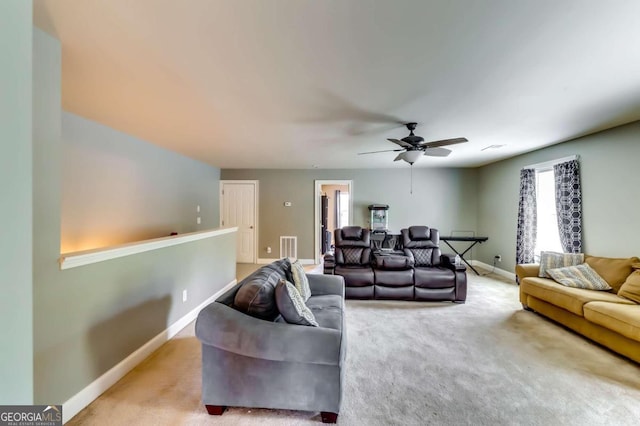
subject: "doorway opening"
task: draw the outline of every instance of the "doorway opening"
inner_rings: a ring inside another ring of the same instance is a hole
[[[318,265],[323,254],[331,250],[333,243],[333,234],[335,230],[352,224],[353,216],[353,185],[351,180],[315,180],[315,233],[314,243],[315,263]]]

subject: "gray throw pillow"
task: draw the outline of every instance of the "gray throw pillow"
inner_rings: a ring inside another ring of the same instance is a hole
[[[317,327],[319,326],[312,312],[306,305],[301,295],[293,284],[285,280],[281,280],[277,285],[275,291],[275,295],[276,303],[281,315],[287,323]]]

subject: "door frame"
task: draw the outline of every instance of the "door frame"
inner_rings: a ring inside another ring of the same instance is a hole
[[[321,192],[320,192],[322,185],[347,185],[350,197],[349,198],[349,224],[353,225],[353,180],[337,179],[339,180],[315,180],[314,185],[315,189],[314,194],[314,263],[319,265],[320,261],[321,242],[319,237],[320,227],[320,221],[321,215],[320,211],[321,207],[320,196]]]
[[[219,227],[225,227],[222,223],[223,219],[223,188],[224,184],[252,184],[254,187],[254,218],[255,222],[254,227],[253,252],[253,264],[257,264],[258,260],[259,220],[258,212],[259,212],[259,180],[219,180]]]

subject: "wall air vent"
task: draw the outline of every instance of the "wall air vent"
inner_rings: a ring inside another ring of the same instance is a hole
[[[297,236],[280,236],[280,258],[288,257],[293,260],[297,259]]]

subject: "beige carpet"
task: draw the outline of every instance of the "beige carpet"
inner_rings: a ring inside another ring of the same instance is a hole
[[[471,274],[467,304],[364,301],[347,301],[348,352],[346,370],[346,385],[339,424],[349,425],[637,425],[640,418],[640,367],[535,314],[521,310],[517,295],[518,287],[495,276],[479,277]],[[200,402],[200,344],[193,335],[193,324],[166,344],[69,422],[73,424],[112,425],[187,425],[210,424],[233,425],[287,425],[320,424],[319,413],[256,409],[231,408],[221,417],[208,416]]]

